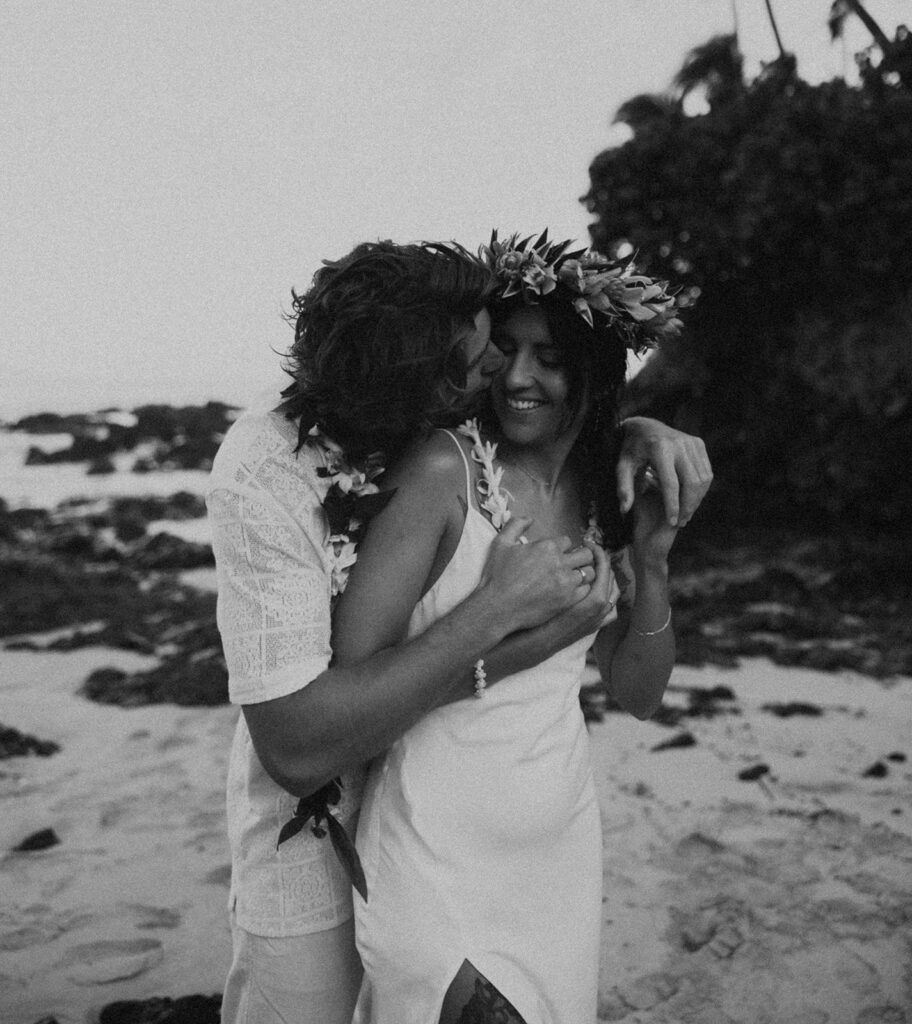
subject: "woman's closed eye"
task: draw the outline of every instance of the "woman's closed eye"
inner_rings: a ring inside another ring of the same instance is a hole
[[[565,364],[564,360],[558,350],[554,349],[548,349],[536,353],[537,361],[544,367],[548,369],[561,369]]]
[[[534,359],[541,366],[548,370],[560,369],[564,366],[565,362],[559,349],[553,346],[536,346],[534,350]],[[493,342],[507,361],[515,357],[518,346],[510,339],[492,336]]]

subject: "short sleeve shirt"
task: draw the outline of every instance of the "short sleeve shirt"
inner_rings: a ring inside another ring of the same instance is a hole
[[[330,665],[331,568],[325,544],[329,533],[322,506],[328,484],[316,471],[323,463],[319,453],[306,446],[296,455],[296,426],[265,406],[247,411],[230,427],[216,455],[206,496],[218,582],[217,618],[228,670],[230,701],[239,705],[258,703],[292,694],[322,673]],[[278,786],[262,768],[241,714],[236,730],[228,766],[227,807],[232,873],[230,904],[242,929],[267,937],[301,935],[334,927],[352,916],[351,886],[327,838],[315,837],[307,827],[276,849],[280,828],[291,818],[298,799]],[[364,775],[357,771],[343,776],[342,799],[334,811],[350,833],[354,828]]]

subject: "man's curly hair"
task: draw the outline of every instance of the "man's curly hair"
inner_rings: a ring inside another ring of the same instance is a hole
[[[380,450],[392,460],[421,432],[452,417],[453,406],[465,385],[465,361],[457,338],[460,328],[469,327],[490,296],[494,279],[481,262],[455,243],[394,244],[388,240],[362,244],[337,261],[328,262],[315,274],[310,288],[300,296],[293,291],[293,312],[288,317],[296,332],[284,368],[294,381],[283,393],[282,413],[298,423],[298,447],[302,445],[315,424],[356,459]]]

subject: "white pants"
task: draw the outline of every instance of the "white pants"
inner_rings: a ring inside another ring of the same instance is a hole
[[[270,938],[254,935],[237,926],[232,917],[233,960],[226,983],[221,1012],[221,1024],[350,1024],[363,970],[355,947],[353,919],[332,929],[301,936]]]

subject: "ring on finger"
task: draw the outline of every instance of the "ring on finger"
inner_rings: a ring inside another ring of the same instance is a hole
[[[586,574],[585,569],[581,567],[577,567],[576,571],[580,574],[581,584],[587,584],[587,578]]]

